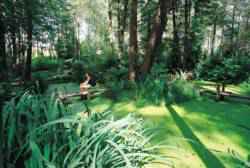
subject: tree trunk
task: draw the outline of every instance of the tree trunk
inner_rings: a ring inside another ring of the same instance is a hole
[[[111,46],[112,51],[113,53],[114,48],[113,35],[112,37],[113,31],[113,21],[112,6],[112,0],[108,0],[108,24],[109,36],[108,40],[109,38],[109,42]]]
[[[17,15],[16,17],[16,9],[15,4],[16,6],[16,2],[17,1],[13,0],[13,4],[11,6],[11,15],[12,19],[11,20],[11,24],[10,28],[11,34],[12,50],[13,51],[12,54],[13,54],[12,57],[12,64],[15,65],[17,60],[17,51],[16,36],[17,28],[15,27],[17,27],[16,23],[17,25],[16,19]]]
[[[235,21],[236,9],[236,5],[234,5],[233,8],[232,25],[231,28],[232,29],[231,34],[231,44],[230,48],[232,49],[230,49],[233,53],[234,51],[234,41],[235,27]]]
[[[122,20],[121,16],[122,12],[121,5],[121,1],[119,0],[117,0],[117,25],[118,29],[117,31],[118,47],[118,59],[121,59],[122,51],[122,46],[121,31],[121,18]]]
[[[80,59],[81,54],[81,50],[80,37],[80,24],[78,19],[77,21],[77,33],[76,42],[77,50],[77,54],[79,57]]]
[[[146,45],[147,46],[146,49],[145,54],[144,61],[141,67],[141,72],[144,76],[145,75],[150,72],[151,69],[155,58],[156,52],[158,48],[161,44],[163,34],[166,26],[167,20],[167,13],[169,10],[169,1],[165,0],[159,0],[159,3],[156,14],[154,18],[152,31],[151,32],[148,41]]]
[[[135,65],[137,61],[136,62],[137,56],[138,45],[137,28],[137,13],[138,1],[136,0],[134,0],[130,2],[130,15],[129,32],[130,35],[129,40],[129,49],[128,53],[129,57],[129,80],[134,81],[136,77],[136,65]]]
[[[184,37],[184,53],[182,61],[182,66],[183,70],[187,70],[191,68],[193,66],[191,65],[187,65],[189,64],[187,63],[192,64],[193,59],[192,61],[191,59],[193,58],[191,56],[192,46],[190,38],[190,10],[191,12],[190,8],[191,4],[190,0],[185,0],[185,12],[184,10],[185,15],[184,28],[185,28]]]
[[[249,24],[250,16],[247,16],[246,25],[246,30],[250,29],[249,28]]]
[[[0,29],[0,79],[3,78],[7,77],[6,76],[7,63],[6,60],[6,47],[5,30],[5,24],[4,24],[2,11],[3,6],[1,5],[3,5],[1,2],[0,7],[0,26],[1,24]]]
[[[15,31],[12,31],[12,33],[11,37],[12,41],[13,55],[13,62],[12,60],[13,65],[15,65],[17,61],[17,50],[16,39],[16,35]]]
[[[213,57],[214,53],[214,50],[216,37],[217,31],[217,16],[216,14],[213,26],[212,43],[211,41],[211,54]]]
[[[32,6],[32,1],[30,0],[25,0],[26,9],[27,21],[27,35],[28,47],[26,61],[25,72],[24,76],[25,80],[31,80],[31,72],[32,56],[32,41],[33,25],[32,20],[33,18],[32,13],[32,9],[31,4]]]
[[[173,49],[173,60],[175,60],[171,63],[174,64],[173,67],[174,69],[178,69],[179,67],[178,68],[180,61],[180,54],[181,56],[180,50],[179,39],[177,23],[176,13],[177,9],[177,5],[176,0],[173,0],[172,3],[173,9],[172,13],[173,29],[173,47],[172,45]]]
[[[2,14],[3,8],[3,4],[4,3],[0,2],[0,80],[1,80],[5,79],[6,75],[6,69],[7,67],[6,62],[6,58],[5,37],[5,30],[3,16],[3,12]],[[2,110],[1,101],[0,103],[0,137],[1,135],[0,142],[0,168],[3,168],[4,166],[4,162],[3,155],[4,153],[3,148],[3,144],[2,140],[4,136],[3,137],[2,120],[2,113],[1,108]]]
[[[124,52],[124,42],[126,25],[127,21],[128,9],[128,0],[122,0],[122,2],[119,1],[121,0],[118,0],[118,13],[117,17],[118,23],[118,41],[119,53],[119,57],[121,60],[121,56]]]

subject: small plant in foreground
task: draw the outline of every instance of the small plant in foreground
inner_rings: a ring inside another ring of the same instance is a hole
[[[76,168],[80,167],[87,168],[141,168],[148,164],[155,162],[169,165],[169,159],[160,155],[159,150],[164,146],[154,146],[150,144],[151,136],[146,136],[146,131],[143,125],[143,120],[130,115],[124,118],[117,120],[113,118],[110,112],[94,113],[89,117],[87,117],[81,113],[63,117],[65,115],[60,112],[66,112],[65,107],[61,106],[57,100],[53,98],[47,102],[38,96],[25,93],[19,100],[14,99],[5,106],[3,112],[4,140],[4,145],[6,149],[5,157],[6,165],[16,166],[17,161],[21,161],[26,168],[42,168],[46,167],[55,168],[59,167],[66,168]]]

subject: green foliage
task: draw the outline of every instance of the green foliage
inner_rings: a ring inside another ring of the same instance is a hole
[[[105,95],[110,98],[113,99],[117,99],[122,91],[126,91],[125,90],[130,88],[130,83],[127,79],[127,76],[128,72],[127,68],[123,66],[118,66],[120,67],[108,67],[110,68],[106,70],[105,73],[102,73],[103,83],[108,89],[109,90]]]
[[[53,59],[49,57],[42,57],[41,56],[34,58],[32,61],[32,69],[33,71],[46,70],[50,70],[57,69],[61,63],[62,61],[58,59]]]
[[[248,64],[249,60],[245,59],[238,59],[234,57],[228,57],[230,58],[216,56],[216,57],[209,58],[204,61],[200,62],[201,63],[197,66],[196,73],[198,78],[201,79],[215,82],[219,83],[230,84],[237,84],[247,79],[249,73],[247,69]]]
[[[149,74],[143,82],[138,82],[136,89],[136,100],[141,101],[145,100],[151,103],[159,105],[164,99],[167,89],[167,81],[166,70],[165,70],[163,65],[159,64],[159,65],[153,67],[150,76]]]
[[[98,43],[100,44],[95,44],[95,42],[93,41],[86,40],[81,43],[81,53],[83,53],[80,58],[80,59],[85,61],[89,70],[94,73],[100,72],[104,72],[108,70],[113,67],[117,67],[119,64],[117,57],[117,55],[115,55],[113,49],[109,46],[103,42]]]
[[[85,74],[86,70],[85,65],[82,61],[75,61],[72,65],[72,70],[73,74],[72,77],[74,81],[79,82],[83,81],[84,79]]]
[[[45,123],[56,119],[62,116],[62,104],[56,100],[52,96],[51,100],[47,101],[42,96],[38,95],[33,95],[27,92],[20,97],[14,98],[10,101],[3,107],[2,114],[2,124],[4,132],[3,133],[3,141],[2,141],[5,153],[4,157],[5,163],[11,165],[15,165],[15,161],[21,156],[25,159],[26,155],[23,151],[26,147],[27,143],[27,135],[32,132],[33,132],[35,128]]]
[[[119,120],[114,120],[110,112],[94,113],[88,117],[81,113],[70,116],[63,116],[66,109],[59,101],[53,98],[47,102],[42,97],[25,93],[19,100],[13,99],[4,106],[3,113],[3,125],[4,129],[3,144],[5,153],[4,158],[6,164],[14,166],[17,159],[22,158],[25,163],[25,167],[29,168],[58,167],[96,167],[103,168],[110,167],[119,168],[123,167],[132,168],[141,168],[150,163],[155,161],[164,163],[168,162],[167,158],[161,157],[159,151],[164,146],[153,146],[150,144],[151,136],[146,135],[146,131],[142,120],[131,115]]]
[[[73,28],[69,27],[71,28],[66,29],[64,35],[64,36],[58,38],[57,42],[55,46],[56,51],[59,58],[67,59],[72,58],[77,55],[75,45],[77,43],[73,40],[75,39],[75,35],[71,32],[74,31]]]
[[[165,95],[167,86],[166,84],[166,80],[164,79],[158,79],[151,77],[153,76],[148,76],[144,82],[145,83],[141,83],[137,84],[136,96],[136,100],[138,101],[145,100],[151,103],[158,105],[164,100]]]
[[[47,79],[42,76],[42,75],[39,74],[37,75],[33,78],[34,84],[34,89],[37,94],[41,94],[45,93],[45,92],[48,88],[48,83]]]
[[[250,168],[250,155],[248,155],[247,159],[246,159],[237,153],[236,151],[231,150],[229,151],[233,158],[239,162],[238,165],[239,168]]]
[[[173,81],[169,83],[168,84],[168,89],[166,97],[166,102],[169,103],[180,103],[194,99],[200,98],[199,97],[199,93],[192,83],[188,82],[189,81],[183,80],[178,79]]]

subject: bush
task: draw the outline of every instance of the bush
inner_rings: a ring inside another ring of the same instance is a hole
[[[146,77],[144,80],[138,82],[136,88],[136,100],[140,101],[138,102],[139,104],[142,99],[142,101],[146,101],[149,103],[155,104],[157,105],[161,103],[164,99],[166,93],[167,85],[167,72],[165,67],[161,64],[158,64],[152,67],[151,74],[147,76]]]
[[[225,57],[211,57],[213,58],[208,58],[208,59],[199,63],[196,70],[196,74],[199,79],[201,79],[218,83],[225,84],[238,84],[247,79],[248,75],[248,63],[249,61],[245,59],[239,59],[232,57],[227,58]]]
[[[82,82],[80,81],[84,80],[85,73],[86,71],[84,63],[80,61],[77,61],[73,63],[72,68],[72,74],[73,72],[72,76],[73,80],[77,82]]]
[[[48,57],[38,57],[32,60],[32,69],[33,71],[46,70],[57,69],[59,66],[61,61],[57,59],[53,59]]]
[[[181,80],[176,80],[168,84],[168,89],[166,97],[166,102],[169,103],[180,103],[194,99],[200,98],[199,97],[199,93],[196,89],[193,84],[188,82],[189,81]]]
[[[156,79],[151,76],[148,76],[142,84],[142,82],[137,84],[136,93],[136,100],[139,101],[138,104],[141,101],[146,101],[149,103],[155,104],[158,105],[163,101],[165,96],[167,85],[166,86],[166,81],[163,77],[163,79]]]

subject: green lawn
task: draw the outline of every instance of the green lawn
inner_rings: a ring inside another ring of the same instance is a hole
[[[121,98],[119,100],[113,101],[107,98],[101,97],[96,98],[90,101],[89,105],[93,111],[99,112],[105,110],[111,110],[116,117],[121,117],[131,113],[135,113],[144,118],[146,122],[146,126],[150,128],[155,128],[151,131],[156,135],[152,143],[163,143],[170,146],[161,150],[167,156],[173,157],[172,160],[176,168],[197,168],[201,167],[214,168],[235,168],[238,162],[231,157],[230,151],[233,151],[246,158],[249,153],[250,155],[250,106],[244,103],[231,100],[227,102],[217,102],[211,99],[204,98],[203,100],[197,101],[190,101],[182,104],[167,106],[163,103],[157,106],[144,104],[139,106],[137,102],[131,99],[126,98],[126,94],[121,94]],[[49,92],[56,88],[68,92],[77,90],[78,85],[72,84],[68,84],[66,85],[61,85],[51,86]],[[82,101],[78,101],[68,106],[78,112],[81,112],[84,108]],[[243,90],[238,87],[233,86],[229,87],[235,90],[232,90],[238,93]],[[152,168],[161,167],[155,165]]]

